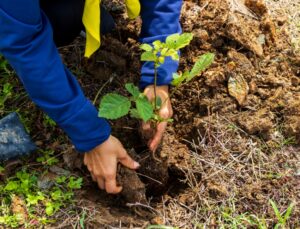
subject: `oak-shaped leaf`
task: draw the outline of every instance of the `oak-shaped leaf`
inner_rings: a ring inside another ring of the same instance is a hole
[[[127,83],[126,85],[125,83],[125,87],[128,92],[133,96],[134,100],[135,100],[140,96],[141,92],[140,92],[138,87],[131,83]]]
[[[136,107],[140,118],[145,122],[146,122],[152,118],[153,114],[153,107],[152,105],[146,97],[147,96],[141,96],[143,97],[139,97],[136,101]]]
[[[134,108],[130,110],[130,116],[131,118],[142,119],[139,114],[137,109]]]
[[[166,45],[168,48],[178,50],[185,47],[186,46],[190,44],[190,43],[193,38],[193,34],[191,33],[186,33],[180,34],[176,33],[171,35],[166,38]]]
[[[176,49],[178,50],[185,47],[190,44],[190,43],[193,38],[193,34],[191,33],[184,33],[182,34],[181,34],[176,43]]]
[[[170,49],[174,49],[176,48],[176,44],[180,36],[180,34],[176,33],[171,35],[170,35],[166,38],[166,42],[165,42],[168,48]]]
[[[193,80],[192,79],[196,76],[197,76],[202,72],[205,70],[213,63],[215,55],[212,53],[208,53],[201,55],[198,60],[197,60],[188,77],[187,76],[187,81]]]
[[[114,120],[122,117],[128,114],[131,106],[131,103],[129,99],[125,97],[118,94],[113,93],[109,93],[103,97],[100,103],[99,112],[99,117],[110,119]]]
[[[151,52],[153,49],[154,48],[150,45],[145,43],[145,44],[140,45],[140,49],[141,49],[147,52]]]
[[[145,51],[147,52],[142,53],[141,57],[141,61],[153,61],[153,62],[155,61],[157,57],[154,53],[150,51]]]

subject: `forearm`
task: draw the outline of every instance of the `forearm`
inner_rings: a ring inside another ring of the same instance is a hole
[[[7,59],[16,71],[30,96],[35,103],[39,106],[64,129],[69,136],[76,147],[80,151],[88,151],[100,144],[108,138],[110,134],[110,127],[106,121],[97,117],[97,110],[84,95],[78,83],[72,74],[66,69],[61,60],[58,52],[53,42],[51,26],[45,15],[34,4],[38,4],[37,0],[22,1],[24,12],[29,8],[33,5],[31,9],[35,9],[34,15],[38,17],[38,21],[29,21],[21,16],[18,19],[18,13],[12,15],[4,7],[9,5],[0,4],[0,51]]]
[[[151,44],[153,41],[158,40],[165,41],[167,36],[176,33],[180,33],[182,32],[179,20],[180,19],[180,15],[182,3],[182,0],[140,0],[141,4],[141,16],[143,21],[141,35],[141,42]],[[172,80],[172,74],[177,71],[178,67],[178,62],[174,61],[170,58],[166,58],[165,63],[159,67],[158,72],[158,80],[157,85],[169,85]],[[141,73],[141,77],[140,86],[142,89],[154,82],[154,64],[149,62],[145,62],[142,67]]]

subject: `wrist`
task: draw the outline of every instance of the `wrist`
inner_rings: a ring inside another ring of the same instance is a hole
[[[88,152],[86,153],[98,152],[102,149],[100,148],[103,148],[103,145],[107,144],[111,139],[112,135],[109,135],[106,140],[105,140],[101,143],[96,146],[91,150]]]
[[[163,91],[169,93],[169,85],[159,85],[161,86],[156,86],[156,89],[160,91]],[[149,85],[143,90],[147,91],[145,90],[153,90],[154,89],[154,85],[152,84],[153,85]]]

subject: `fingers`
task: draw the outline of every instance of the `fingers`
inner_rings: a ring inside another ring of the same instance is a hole
[[[98,177],[97,179],[98,187],[103,190],[105,189],[105,183],[103,178],[102,177]]]
[[[87,167],[91,174],[92,179],[97,183],[100,189],[105,189],[107,193],[114,194],[120,193],[123,187],[118,186],[116,181],[117,167],[118,162],[122,163],[125,166],[131,169],[136,169],[139,167],[139,163],[135,162],[127,153],[118,139],[110,135],[110,138],[103,143],[84,155],[84,163]]]
[[[93,181],[96,182],[97,182],[97,178],[94,176],[92,172],[91,171],[91,176]]]
[[[162,122],[157,125],[157,130],[153,138],[153,139],[150,140],[148,144],[149,145],[149,149],[153,152],[155,152],[157,150],[158,146],[160,143],[163,136],[165,130],[167,126],[167,122]]]
[[[117,185],[116,181],[116,177],[108,177],[105,181],[103,177],[98,177],[96,181],[97,181],[98,187],[103,190],[105,189],[106,192],[110,194],[117,194],[122,191],[122,187],[118,186]],[[94,177],[94,175],[91,176]]]
[[[106,180],[105,183],[105,188],[107,193],[113,194],[117,194],[121,192],[122,191],[122,187],[118,186],[117,187],[116,178],[115,176],[114,178]]]
[[[140,164],[132,159],[127,153],[125,149],[122,149],[119,154],[119,158],[118,159],[120,163],[126,167],[130,168],[128,169],[132,169],[134,170],[139,168],[140,166]]]
[[[92,172],[91,175],[94,182],[97,182],[98,186],[101,190],[105,190],[107,193],[112,194],[117,194],[122,191],[122,187],[117,186],[116,177],[116,173],[110,175],[106,175],[106,177],[99,175],[96,177]]]

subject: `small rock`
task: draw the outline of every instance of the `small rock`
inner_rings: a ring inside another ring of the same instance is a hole
[[[54,173],[60,176],[68,176],[70,175],[70,171],[66,170],[55,165],[54,165],[50,167],[49,170]]]
[[[38,179],[38,180],[37,184],[38,188],[45,190],[47,190],[51,188],[55,184],[55,180],[57,177],[57,175],[53,173],[49,172],[45,174],[42,174]]]
[[[75,151],[74,149],[70,148],[70,149],[66,151],[63,155],[63,157],[64,161],[69,169],[79,169],[81,168],[83,164],[83,160],[82,155],[76,152]]]
[[[300,79],[297,77],[292,77],[291,80],[292,85],[296,87],[297,86],[300,84]]]
[[[194,36],[196,39],[199,38],[199,40],[203,42],[204,41],[208,41],[209,37],[209,35],[207,31],[202,29],[197,29],[193,31]]]

